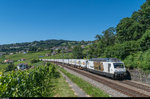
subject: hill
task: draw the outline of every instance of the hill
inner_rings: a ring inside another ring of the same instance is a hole
[[[85,45],[89,43],[89,41],[77,41],[61,40],[56,40],[52,39],[54,40],[47,40],[43,41],[45,40],[38,41],[28,42],[22,43],[8,44],[0,45],[0,52],[12,53],[21,51],[23,52],[34,51],[38,51],[49,50],[54,47],[56,48],[57,47],[71,47],[75,45],[82,44],[82,45],[86,44]]]

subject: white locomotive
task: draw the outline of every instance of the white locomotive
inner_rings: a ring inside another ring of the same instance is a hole
[[[67,64],[70,66],[76,67],[81,69],[89,71],[95,73],[108,77],[115,79],[120,79],[118,78],[124,79],[122,78],[126,77],[126,69],[124,63],[116,58],[95,58],[91,59],[40,59],[43,61],[55,62]]]

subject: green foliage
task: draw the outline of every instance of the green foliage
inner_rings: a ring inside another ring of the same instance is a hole
[[[137,52],[140,48],[139,43],[135,41],[127,41],[129,42],[125,42],[122,44],[116,44],[113,46],[111,46],[107,47],[104,53],[105,56],[109,58],[114,57],[122,59],[124,59],[124,58],[132,53]]]
[[[38,48],[36,47],[30,47],[29,50],[29,52],[36,52]]]
[[[73,58],[78,59],[82,59],[83,57],[83,51],[82,53],[83,49],[81,46],[82,45],[77,45],[79,46],[75,46],[72,52],[73,56]]]
[[[46,65],[49,66],[52,64],[48,62]]]
[[[32,59],[31,61],[32,65],[34,63],[36,63],[40,61],[39,59],[35,60],[37,59]]]
[[[0,73],[2,71],[6,71],[6,69],[8,66],[8,64],[0,64]]]
[[[145,0],[147,1],[141,6],[141,9],[136,13],[138,13],[138,17],[136,17],[136,20],[140,23],[144,25],[145,29],[146,31],[146,29],[150,29],[150,17],[149,19],[150,15],[150,1],[149,0]]]
[[[11,71],[16,69],[15,65],[11,63],[12,64],[10,64],[6,67],[6,71]]]
[[[118,42],[123,43],[125,41],[133,40],[137,40],[141,38],[141,37],[145,32],[148,29],[150,29],[150,17],[149,19],[150,15],[150,1],[148,0],[140,7],[142,8],[138,11],[133,13],[131,17],[132,18],[126,18],[122,19],[118,25],[117,26],[117,36]]]
[[[101,41],[104,45],[109,46],[109,45],[113,45],[115,41],[115,35],[116,29],[113,27],[111,27],[109,28],[101,33],[103,33],[103,35]]]
[[[144,51],[150,48],[150,30],[147,30],[140,40],[139,39],[141,50]]]
[[[129,18],[124,18],[124,20],[123,18],[117,26],[117,38],[118,42],[123,43],[125,41],[136,40],[140,38],[145,31],[143,29],[143,25],[134,20],[135,19]]]
[[[54,68],[52,73],[52,67],[50,66],[39,66],[35,68],[28,71],[13,71],[7,74],[0,77],[0,97],[42,97],[48,96],[52,95],[48,92],[51,92],[52,89],[50,87],[50,82],[53,77],[56,77],[55,73],[55,69]]]
[[[127,67],[132,68],[140,68],[144,70],[150,70],[150,50],[148,50],[145,52],[140,51],[134,54],[127,56],[124,61]]]

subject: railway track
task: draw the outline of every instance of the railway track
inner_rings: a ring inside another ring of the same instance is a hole
[[[145,85],[134,83],[127,80],[128,81],[124,80],[126,81],[117,81],[113,80],[97,75],[94,74],[89,72],[85,71],[75,68],[74,68],[70,66],[59,63],[55,63],[55,64],[65,67],[74,71],[87,77],[91,79],[101,83],[105,85],[110,87],[111,88],[116,90],[122,93],[131,97],[150,97],[150,87],[149,87]]]
[[[150,92],[150,86],[146,85],[144,85],[133,82],[126,80],[120,82],[126,84],[127,84],[134,87],[144,90],[148,92]]]

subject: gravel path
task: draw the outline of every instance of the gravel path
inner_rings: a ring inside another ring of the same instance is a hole
[[[58,70],[66,80],[72,89],[75,93],[75,95],[77,95],[79,97],[89,97],[89,95],[88,95],[81,89],[74,83],[63,73],[59,70]]]
[[[64,69],[68,71],[68,72],[77,76],[81,78],[90,83],[98,88],[99,88],[110,95],[112,97],[130,97],[117,91],[111,88],[100,83],[89,78],[75,72],[64,67],[63,66]]]

